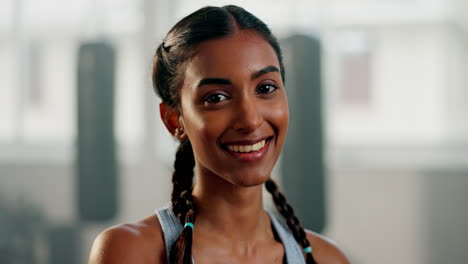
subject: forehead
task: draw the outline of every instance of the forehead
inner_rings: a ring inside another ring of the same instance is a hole
[[[267,66],[274,66],[280,68],[278,59],[276,53],[269,43],[256,33],[248,30],[241,30],[228,37],[206,41],[198,45],[195,54],[186,66],[186,71],[185,78],[189,80],[194,78],[213,77],[224,77],[248,75],[261,69]]]

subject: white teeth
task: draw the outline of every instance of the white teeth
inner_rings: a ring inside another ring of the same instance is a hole
[[[261,147],[260,148],[261,144],[262,143],[257,143],[252,146],[252,151],[256,151],[260,149]]]
[[[246,153],[246,152],[250,152],[257,151],[261,149],[265,146],[266,142],[267,141],[263,140],[262,141],[255,143],[257,144],[249,145],[228,145],[227,147],[230,151]]]

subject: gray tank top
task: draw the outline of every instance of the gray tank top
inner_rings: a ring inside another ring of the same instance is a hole
[[[281,221],[271,212],[267,211],[270,217],[274,230],[277,233],[280,240],[283,244],[285,251],[285,255],[286,263],[293,264],[305,264],[305,260],[301,248],[294,238],[288,227]],[[167,205],[155,211],[159,219],[162,229],[164,237],[167,256],[169,257],[170,250],[172,245],[176,240],[183,230],[183,227],[177,218],[174,214],[172,210],[171,203],[168,203]]]

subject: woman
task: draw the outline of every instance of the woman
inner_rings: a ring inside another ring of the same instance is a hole
[[[317,234],[304,230],[270,176],[284,143],[288,125],[288,106],[284,82],[284,70],[280,48],[277,41],[266,25],[253,15],[236,6],[203,8],[184,18],[173,27],[157,50],[154,60],[153,81],[157,93],[164,101],[160,105],[161,118],[169,132],[181,142],[176,154],[171,203],[153,215],[136,223],[121,225],[108,229],[98,236],[93,246],[89,263],[204,263],[348,263],[344,255],[329,241]],[[284,220],[280,220],[263,209],[262,190],[264,182]],[[193,184],[194,168],[196,164],[196,183]]]

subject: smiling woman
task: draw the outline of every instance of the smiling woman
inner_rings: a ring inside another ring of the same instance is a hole
[[[205,174],[215,175],[236,186],[256,186],[267,180],[283,146],[288,124],[288,111],[287,100],[281,77],[278,57],[271,46],[257,34],[250,30],[240,30],[232,35],[198,44],[195,56],[185,65],[185,77],[180,92],[180,113],[177,126],[184,131],[193,147],[197,162],[197,170],[207,172],[200,175],[199,179],[203,181]],[[259,143],[265,146],[257,151],[252,151],[252,146]],[[196,185],[194,191],[196,195],[200,185]]]
[[[271,172],[281,152],[287,132],[289,115],[287,98],[284,86],[284,69],[280,48],[277,41],[266,25],[257,18],[243,9],[235,6],[226,6],[221,8],[213,7],[202,8],[183,19],[173,27],[157,50],[154,61],[153,81],[157,93],[162,99],[160,106],[161,117],[169,132],[181,142],[175,157],[171,203],[150,216],[136,223],[115,226],[100,234],[93,245],[89,263],[243,263],[348,263],[342,252],[326,239],[315,233],[303,229],[284,197],[270,178]],[[275,203],[284,220],[279,219],[264,210],[262,199],[263,183],[272,195]],[[197,181],[193,185],[195,164]]]

